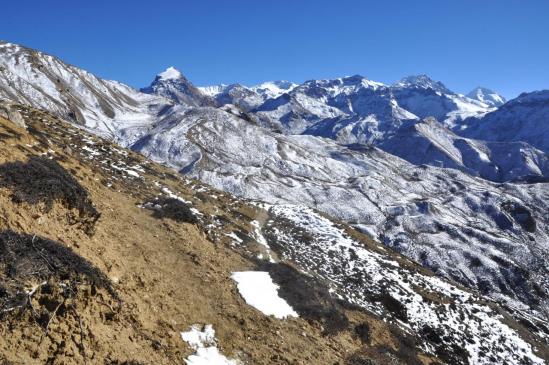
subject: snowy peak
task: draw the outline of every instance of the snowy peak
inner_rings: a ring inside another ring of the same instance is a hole
[[[141,92],[162,96],[172,100],[176,103],[194,107],[203,106],[215,106],[216,104],[212,97],[211,97],[198,88],[193,85],[180,71],[173,67],[168,67],[166,70],[156,75],[155,79],[150,86],[141,89]]]
[[[0,49],[5,48],[19,48],[19,46],[15,44],[3,41],[0,41]]]
[[[549,153],[549,90],[543,90],[526,93],[523,93],[516,98],[508,101],[497,109],[485,115],[481,118],[468,118],[463,123],[463,127],[455,131],[465,137],[484,140],[502,142],[525,142],[546,153]]]
[[[402,79],[393,86],[403,88],[409,88],[430,89],[445,94],[453,94],[442,82],[434,80],[424,74],[419,75],[414,75],[408,76]]]
[[[199,87],[200,91],[211,98],[215,99],[216,103],[221,106],[229,104],[233,104],[246,111],[248,111],[262,104],[268,97],[261,94],[252,89],[237,83],[228,85],[224,84],[204,87]],[[278,93],[272,93],[276,95]]]
[[[376,90],[381,87],[385,87],[384,83],[377,82],[360,75],[355,75],[334,79],[329,79],[311,80],[307,81],[300,86],[300,88],[320,88],[324,89],[331,94],[334,95],[341,93],[349,94],[362,89],[367,89]]]
[[[183,84],[192,85],[192,83],[177,69],[171,66],[165,70],[157,74],[154,79],[150,86],[151,87],[161,84]]]
[[[5,42],[0,42],[0,98],[46,110],[65,119],[70,120],[88,128],[96,130],[103,135],[113,136],[116,130],[138,123],[151,122],[157,108],[161,108],[163,104],[168,104],[168,100],[154,96],[143,94],[132,88],[118,82],[101,79],[86,71],[66,63],[55,57],[27,47]]]
[[[358,85],[366,88],[370,88],[377,89],[377,88],[385,86],[383,83],[377,82],[360,75],[354,75],[352,76],[347,76],[342,78],[341,80],[344,86],[345,85]]]
[[[486,104],[492,107],[498,107],[504,104],[507,101],[504,97],[490,89],[482,87],[477,87],[470,92],[466,96],[474,100],[476,100]]]
[[[283,80],[278,81],[271,81],[263,83],[250,87],[250,91],[251,90],[256,92],[265,98],[276,98],[281,95],[285,93],[289,92],[298,86],[297,84]]]
[[[165,71],[158,74],[157,77],[161,80],[173,80],[183,78],[183,76],[181,72],[172,66],[169,66]]]
[[[197,88],[203,93],[209,96],[214,97],[221,93],[223,93],[227,88],[231,86],[232,85],[222,84],[217,84],[219,85],[215,85],[199,87]]]

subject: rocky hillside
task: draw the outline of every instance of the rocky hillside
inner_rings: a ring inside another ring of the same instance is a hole
[[[86,71],[65,63],[54,57],[16,44],[0,42],[0,97],[9,100],[49,111],[65,119],[70,120],[99,134],[113,138],[118,136],[121,128],[131,126],[136,128],[154,122],[155,116],[172,102],[159,96],[141,93],[130,87],[115,81],[101,79]]]
[[[464,136],[492,141],[504,142],[515,141],[521,141],[526,142],[544,152],[549,154],[549,90],[544,90],[527,93],[523,93],[516,98],[509,101],[498,109],[480,118],[468,118],[464,123],[456,132]]]
[[[227,104],[221,107],[200,106],[202,98],[222,104],[214,89],[202,90],[195,87],[176,70],[170,69],[156,77],[151,90],[163,95],[149,95],[112,81],[106,81],[46,54],[4,42],[0,48],[0,59],[6,79],[0,79],[0,88],[10,100],[43,108],[96,134],[108,137],[184,174],[241,197],[256,199],[273,204],[302,204],[349,223],[366,234],[431,269],[439,276],[457,281],[466,286],[531,315],[548,318],[548,258],[549,192],[544,175],[547,170],[547,155],[523,142],[495,143],[464,138],[453,133],[442,123],[433,119],[423,120],[401,107],[399,103],[414,106],[443,105],[449,113],[467,111],[459,106],[480,104],[450,91],[443,85],[424,76],[410,77],[390,87],[358,76],[330,80],[317,80],[298,85],[285,82],[267,83],[254,88],[234,87],[235,95],[253,93],[270,112],[250,111],[242,105]],[[347,144],[332,135],[330,139],[309,135],[289,135],[274,125],[265,124],[264,115],[286,111],[297,117],[295,127],[319,117],[318,124],[307,126],[309,131],[335,123],[342,136],[352,137],[356,131],[380,137],[378,143],[385,151],[364,143]],[[0,110],[7,118],[21,119],[9,106]],[[105,114],[100,101],[107,101],[115,114]],[[84,117],[84,122],[68,112],[75,106]],[[53,100],[51,104],[40,104],[41,99]],[[379,112],[364,119],[373,109]],[[511,182],[492,183],[486,179]],[[127,97],[117,98],[123,90]],[[348,118],[349,128],[343,127]]]
[[[343,147],[331,141],[310,136],[286,136],[259,128],[253,123],[232,114],[229,118],[225,111],[210,108],[177,113],[167,118],[135,144],[133,148],[188,175],[240,196],[276,203],[292,204],[297,202],[320,210],[345,221],[432,269],[442,276],[453,279],[525,310],[529,308],[539,315],[547,315],[549,309],[545,299],[549,291],[545,261],[549,254],[546,210],[549,198],[546,184],[493,184],[458,171],[424,166],[418,167],[378,149],[359,146]],[[501,266],[502,262],[507,263],[505,270]]]
[[[461,137],[456,127],[451,132],[451,116],[465,112],[478,103],[451,92],[443,85],[424,76],[407,78],[391,87],[356,76],[333,80],[317,80],[298,85],[284,82],[266,83],[252,89],[236,85],[205,90],[196,88],[174,68],[158,75],[147,94],[112,81],[104,80],[46,54],[11,44],[3,44],[0,53],[4,78],[0,82],[4,98],[45,109],[95,134],[108,137],[184,174],[236,195],[283,206],[299,203],[351,224],[360,231],[431,269],[440,277],[453,280],[525,316],[547,320],[549,284],[546,261],[549,256],[547,161],[545,153],[523,142],[491,142]],[[290,113],[293,127],[307,127],[302,135],[293,135],[269,116],[281,111]],[[400,106],[420,107],[434,114],[441,105],[447,118],[442,123],[432,118],[422,119]],[[3,103],[0,114],[22,125],[24,117],[14,107]],[[249,104],[257,103],[253,110],[236,100],[245,95],[254,95]],[[114,163],[110,169],[123,170],[134,177],[140,172]],[[371,146],[370,140],[353,140],[358,136],[375,136],[379,149]],[[535,112],[541,110],[536,103],[518,103]],[[471,124],[468,119],[461,124],[466,132]],[[114,113],[105,113],[107,103]],[[499,115],[497,110],[485,116]],[[262,112],[258,106],[269,107]]]
[[[89,134],[45,112],[19,105],[3,105],[13,122],[0,117],[0,195],[2,214],[0,237],[0,360],[13,364],[70,363],[143,364],[203,363],[218,364],[404,364],[473,363],[543,364],[549,357],[549,324],[524,312],[501,306],[454,283],[443,280],[350,227],[304,206],[264,203],[238,198],[172,172],[140,155]]]

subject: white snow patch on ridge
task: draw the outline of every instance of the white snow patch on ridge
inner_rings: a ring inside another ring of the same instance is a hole
[[[218,351],[216,342],[215,332],[211,324],[204,326],[203,330],[200,330],[200,325],[193,325],[188,332],[181,332],[182,339],[190,345],[196,352],[185,360],[186,365],[238,365],[239,362],[227,358]]]
[[[250,271],[246,272],[234,272],[231,277],[237,284],[239,292],[246,302],[266,315],[272,315],[280,319],[288,317],[298,317],[298,315],[285,300],[278,296],[279,285],[274,284],[268,272]]]
[[[182,75],[181,72],[176,69],[172,66],[170,67],[169,67],[163,72],[157,75],[163,80],[169,80],[181,78]]]

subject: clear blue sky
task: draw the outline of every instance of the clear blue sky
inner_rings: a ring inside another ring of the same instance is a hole
[[[173,64],[197,85],[240,82],[248,85],[268,80],[283,79],[300,82],[308,79],[360,74],[377,81],[391,83],[405,75],[423,73],[442,81],[450,88],[458,92],[466,92],[478,85],[494,88],[509,97],[524,91],[549,88],[549,0],[399,0],[268,1],[260,0],[201,1],[137,0],[130,1],[118,0],[18,0],[3,2],[0,26],[0,38],[45,51],[106,78],[119,80],[137,87],[147,85],[156,73]]]

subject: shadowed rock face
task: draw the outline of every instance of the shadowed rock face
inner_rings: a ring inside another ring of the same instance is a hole
[[[465,137],[491,141],[505,142],[516,141],[524,142],[546,153],[549,153],[549,90],[544,90],[528,93],[524,93],[506,103],[493,112],[487,114],[481,118],[472,118],[466,119],[463,123],[464,127],[456,128],[455,132]]]
[[[509,213],[512,217],[525,231],[533,233],[536,231],[536,220],[534,219],[530,210],[523,206],[519,203],[513,202],[507,202],[502,205],[503,209]]]

